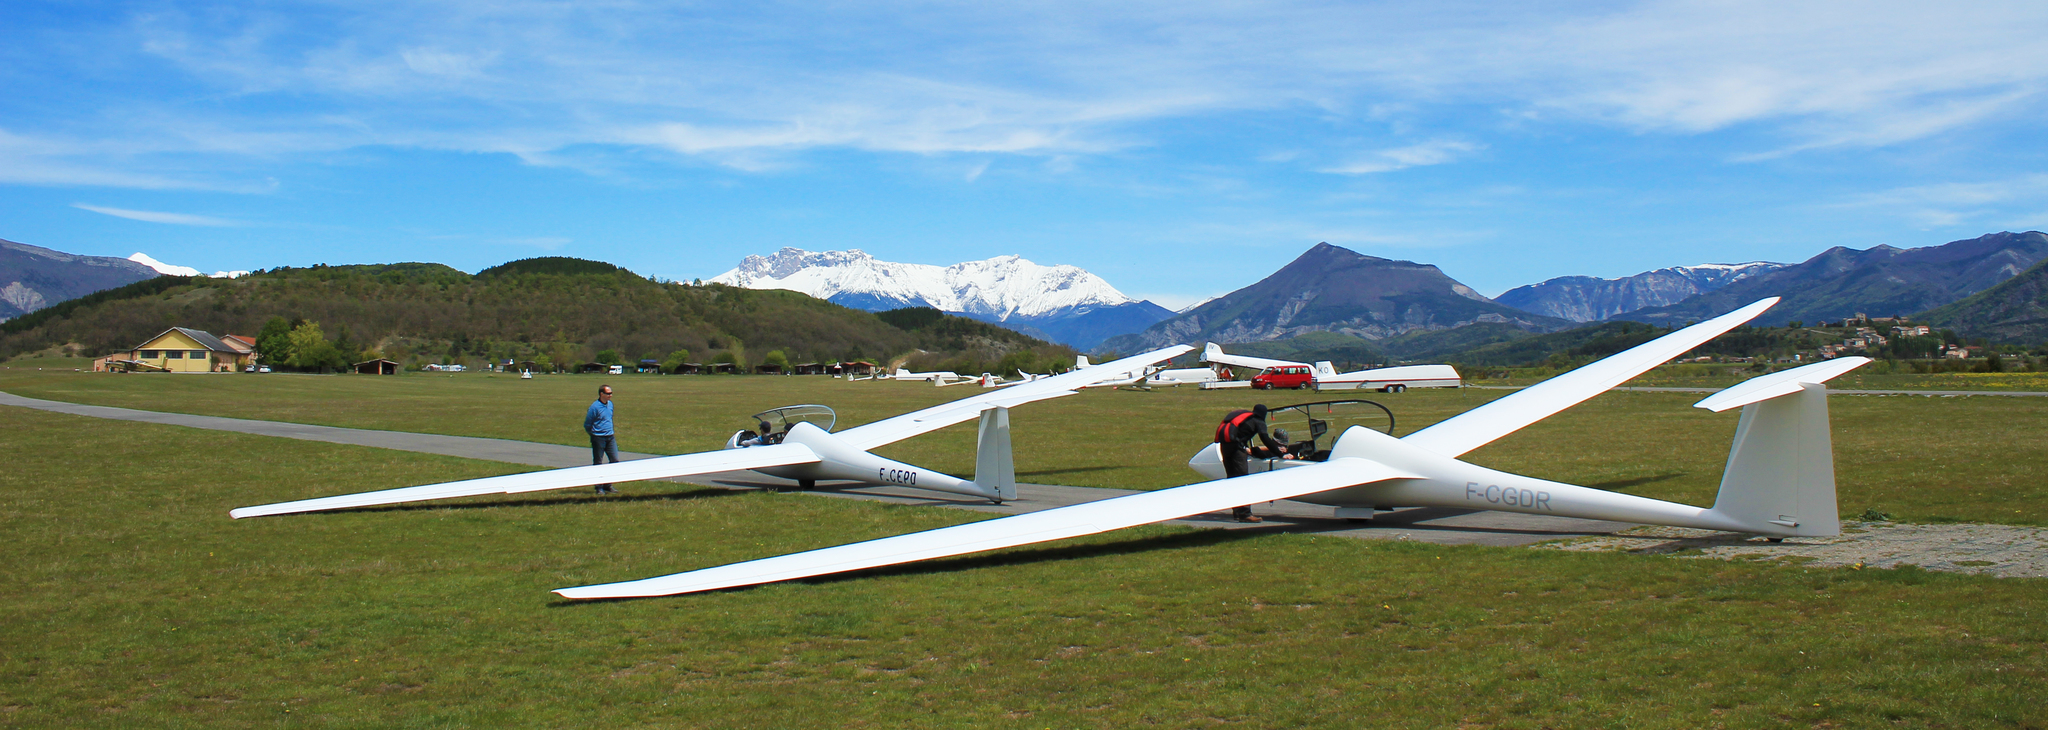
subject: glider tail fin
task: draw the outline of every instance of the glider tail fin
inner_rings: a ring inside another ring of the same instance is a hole
[[[1719,411],[1739,406],[1743,408],[1713,512],[1765,535],[1832,536],[1840,533],[1825,380],[1868,362],[1867,358],[1843,358],[1754,379],[1704,399],[1697,406]]]
[[[1017,495],[1010,437],[1008,407],[993,407],[981,412],[977,446],[975,483],[988,491],[996,502],[1014,501]]]

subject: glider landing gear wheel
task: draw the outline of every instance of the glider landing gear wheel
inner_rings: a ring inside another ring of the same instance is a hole
[[[798,488],[802,491],[810,491],[815,489],[816,485],[816,481],[813,479],[800,479],[798,482]]]
[[[1781,537],[1771,537],[1766,540],[1772,543],[1782,543],[1785,539]]]

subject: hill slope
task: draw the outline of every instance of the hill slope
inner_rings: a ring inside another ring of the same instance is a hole
[[[1997,342],[2029,345],[2048,342],[2048,258],[2016,276],[1965,299],[1940,307],[1915,317],[1916,321],[1952,329],[1966,337],[1980,337]]]

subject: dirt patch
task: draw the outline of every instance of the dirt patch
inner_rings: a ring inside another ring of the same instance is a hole
[[[1781,560],[1822,567],[1885,568],[1912,565],[1929,570],[2007,577],[2048,577],[2048,528],[1975,524],[1937,525],[1845,522],[1843,535],[1823,538],[1788,538],[1775,543],[1761,537],[1716,531],[1656,526],[1637,527],[1613,535],[1544,543],[1541,548],[1582,551],[1613,551],[1733,560]]]

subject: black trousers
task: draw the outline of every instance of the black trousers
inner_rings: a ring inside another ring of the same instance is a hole
[[[1244,476],[1248,473],[1248,454],[1245,450],[1225,445],[1220,450],[1227,478],[1232,478]],[[1251,508],[1247,505],[1233,508],[1233,515],[1240,517],[1251,515]]]

